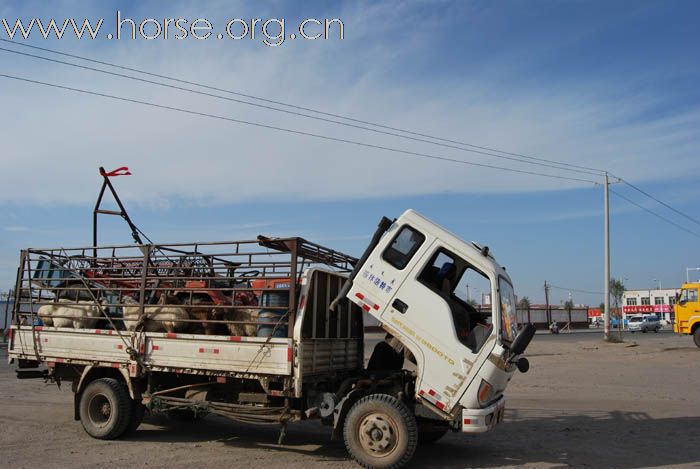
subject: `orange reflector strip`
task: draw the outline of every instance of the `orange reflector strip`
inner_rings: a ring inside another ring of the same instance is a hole
[[[484,382],[484,384],[479,393],[479,401],[483,403],[484,402],[485,402],[491,390],[491,386],[486,382]]]

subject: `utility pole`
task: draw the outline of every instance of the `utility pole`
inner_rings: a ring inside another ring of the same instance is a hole
[[[610,340],[610,241],[609,218],[609,180],[608,173],[605,171],[604,192],[604,340]]]
[[[8,320],[8,316],[9,304],[12,292],[11,288],[7,294],[5,307],[4,314],[3,327],[3,331],[6,331],[7,327]]]
[[[546,312],[547,322],[548,328],[551,323],[551,314],[549,302],[549,285],[548,287],[547,282],[545,279],[544,286],[545,297],[546,307]]]

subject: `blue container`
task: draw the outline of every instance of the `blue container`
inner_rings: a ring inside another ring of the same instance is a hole
[[[286,318],[282,320],[287,311],[283,309],[268,310],[262,309],[258,316],[257,337],[275,337],[284,338],[288,336],[288,326]],[[289,292],[286,290],[280,292],[270,291],[265,292],[261,295],[260,302],[260,306],[265,307],[288,307],[289,303]],[[281,320],[286,321],[283,323],[279,323]]]
[[[258,317],[257,334],[258,337],[274,337],[285,338],[288,334],[288,326],[286,323],[278,324],[284,315],[286,311],[279,310],[273,311],[269,310],[265,310],[260,312]]]

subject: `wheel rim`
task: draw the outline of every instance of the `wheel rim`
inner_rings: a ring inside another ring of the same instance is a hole
[[[105,425],[109,421],[112,414],[112,405],[108,398],[102,394],[97,394],[91,398],[88,407],[88,416],[91,422],[96,426],[100,427]]]
[[[387,415],[380,413],[373,413],[364,417],[361,422],[359,428],[359,436],[360,442],[364,450],[369,454],[375,457],[384,457],[389,455],[396,449],[398,441],[398,431],[396,423]]]

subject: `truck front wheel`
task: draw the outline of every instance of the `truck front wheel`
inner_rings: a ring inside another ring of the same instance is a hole
[[[351,456],[362,466],[368,468],[398,468],[403,466],[411,459],[418,443],[418,431],[415,417],[408,407],[401,401],[392,396],[384,394],[373,394],[363,398],[353,405],[346,418],[344,428],[344,439],[346,447]]]
[[[132,409],[131,400],[124,385],[113,378],[100,378],[87,385],[80,398],[79,412],[82,425],[85,430],[90,436],[100,439],[113,439],[122,435],[129,425]]]
[[[694,342],[697,347],[700,348],[700,327],[696,327],[696,328],[693,334]]]

